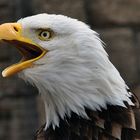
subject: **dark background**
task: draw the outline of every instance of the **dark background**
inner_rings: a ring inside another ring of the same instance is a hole
[[[0,23],[9,22],[14,22],[19,19],[24,17],[43,12],[61,14],[76,18],[85,22],[91,26],[91,28],[100,33],[101,38],[106,44],[106,49],[110,56],[110,59],[120,72],[125,81],[138,96],[140,95],[140,41],[140,0],[0,0]],[[40,98],[37,93],[37,90],[29,85],[26,84],[16,76],[11,77],[7,78],[0,77],[0,140],[31,140],[35,131],[44,121],[44,116],[43,103],[40,102]],[[1,43],[0,48],[0,72],[7,66],[13,63],[18,61],[19,56],[16,50]]]

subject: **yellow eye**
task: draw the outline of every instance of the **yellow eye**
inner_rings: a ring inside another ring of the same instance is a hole
[[[39,39],[45,41],[49,40],[51,37],[51,31],[45,30],[41,31],[39,33]]]

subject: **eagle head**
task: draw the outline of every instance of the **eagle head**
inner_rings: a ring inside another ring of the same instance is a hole
[[[126,91],[127,86],[124,81],[121,77],[119,73],[110,61],[109,62],[108,56],[103,46],[102,42],[99,38],[97,33],[91,29],[88,25],[80,21],[61,15],[40,14],[34,16],[28,17],[21,19],[14,23],[7,23],[0,25],[0,39],[8,43],[12,44],[18,49],[22,56],[21,61],[5,69],[1,74],[5,77],[18,73],[19,77],[23,78],[26,81],[37,87],[41,95],[45,105],[46,117],[46,128],[52,125],[55,129],[55,126],[59,126],[59,119],[65,119],[66,116],[71,118],[71,113],[74,112],[79,116],[88,119],[88,116],[85,110],[85,108],[93,110],[99,110],[102,108],[106,109],[107,104],[114,105],[119,105],[125,108],[124,101],[130,105],[134,105],[133,104],[130,99],[131,94]]]

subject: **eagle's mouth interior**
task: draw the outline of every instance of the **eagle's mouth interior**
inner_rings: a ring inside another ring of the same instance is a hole
[[[2,40],[5,42],[12,44],[12,46],[16,47],[22,56],[22,58],[19,62],[8,67],[2,71],[3,78],[4,77],[10,76],[19,72],[27,68],[32,67],[36,64],[32,62],[34,62],[41,58],[46,54],[47,50],[44,49],[38,45],[33,43],[29,41],[29,43],[27,42],[25,42],[17,40]]]
[[[5,42],[12,44],[12,46],[16,47],[22,56],[22,58],[19,63],[20,63],[30,60],[40,57],[44,51],[39,47],[32,44],[26,43],[27,42],[23,42],[16,40],[2,40]]]

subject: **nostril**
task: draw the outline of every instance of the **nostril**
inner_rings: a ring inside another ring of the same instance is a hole
[[[19,30],[18,28],[14,26],[15,27],[13,27],[16,32],[20,31]]]

